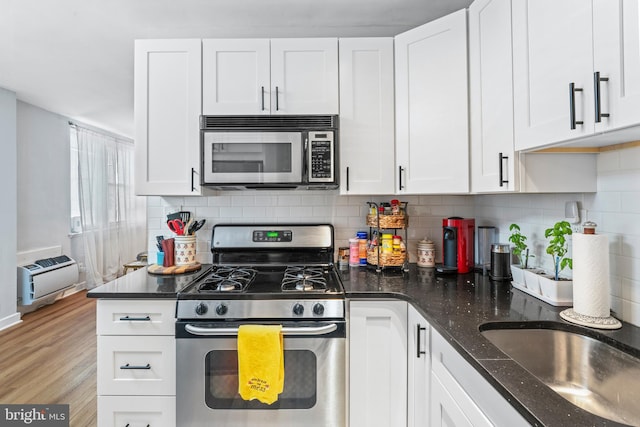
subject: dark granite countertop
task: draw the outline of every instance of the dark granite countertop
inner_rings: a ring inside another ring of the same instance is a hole
[[[512,287],[506,282],[493,282],[479,273],[443,275],[436,275],[434,269],[424,269],[412,264],[408,274],[391,270],[377,273],[373,269],[356,267],[339,271],[348,298],[402,299],[411,303],[447,341],[534,426],[620,426],[620,424],[595,416],[567,402],[490,343],[480,332],[479,326],[491,322],[505,322],[514,327],[526,322],[533,326],[561,328],[592,336],[640,357],[640,328],[624,322],[622,329],[615,331],[602,331],[569,324],[558,315],[565,307],[554,307]],[[202,269],[193,273],[174,276],[151,275],[143,268],[89,291],[87,296],[93,298],[143,298],[147,299],[176,298],[176,294],[208,270],[209,265],[203,265]]]
[[[112,281],[94,288],[87,293],[87,297],[94,298],[117,298],[121,299],[142,298],[152,299],[171,298],[175,299],[178,292],[182,290],[196,279],[207,272],[211,266],[210,264],[203,264],[202,268],[195,272],[176,275],[156,275],[148,273],[146,268],[142,268],[122,276]]]
[[[553,327],[574,331],[595,337],[615,346],[640,356],[640,328],[624,322],[622,329],[615,331],[604,331],[572,325],[560,318],[558,313],[567,307],[555,307],[511,287],[508,282],[491,282],[488,277],[478,273],[459,275],[436,275],[434,269],[423,269],[411,264],[409,273],[389,271],[378,273],[371,269],[357,267],[339,271],[348,297],[352,299],[369,298],[386,298],[403,299],[412,304],[446,340],[534,426],[616,426],[620,424],[593,415],[571,404],[551,390],[487,340],[480,332],[479,326],[489,322],[510,322],[516,325],[526,322],[533,322],[532,326]]]

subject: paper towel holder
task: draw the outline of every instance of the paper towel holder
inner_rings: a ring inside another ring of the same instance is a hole
[[[565,204],[565,220],[570,223],[575,224],[580,223],[580,216],[578,206],[578,201],[566,201]]]

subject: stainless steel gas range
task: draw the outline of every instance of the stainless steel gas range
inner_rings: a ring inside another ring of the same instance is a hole
[[[346,424],[345,381],[346,336],[344,290],[333,265],[334,239],[333,227],[328,224],[263,224],[257,225],[228,224],[213,226],[211,246],[214,266],[207,274],[178,294],[176,331],[177,351],[177,425],[194,427],[215,425],[234,426],[342,426]],[[241,399],[238,391],[237,329],[241,324],[282,324],[285,374],[283,394],[271,405]]]

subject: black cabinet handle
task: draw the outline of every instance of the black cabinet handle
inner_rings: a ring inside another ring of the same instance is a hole
[[[276,111],[279,111],[279,89],[277,85],[276,88]]]
[[[402,166],[399,166],[399,190],[403,190],[404,187],[402,183],[402,174],[403,170]]]
[[[140,317],[131,317],[128,315],[125,316],[120,318],[119,320],[122,321],[151,321],[151,320],[150,316]]]
[[[508,156],[503,156],[503,152],[499,152],[499,185],[501,188],[504,184],[508,184],[508,179],[505,180],[504,177],[503,162],[508,159]]]
[[[600,123],[603,116],[604,117],[610,117],[609,113],[602,113],[601,108],[601,87],[600,82],[608,82],[610,78],[606,77],[600,77],[600,72],[596,71],[594,74],[594,89],[595,121],[596,123]]]
[[[346,191],[349,191],[349,168],[347,165],[346,170]]]
[[[265,93],[264,86],[262,86],[261,89],[261,110],[264,111],[265,109],[265,99],[264,97]]]
[[[426,353],[425,351],[421,350],[421,345],[420,341],[421,331],[426,331],[426,327],[421,327],[421,325],[417,323],[417,344],[416,349],[417,347],[417,352],[416,357],[420,359],[421,355],[425,355]]]
[[[151,369],[150,363],[143,366],[130,365],[128,362],[127,364],[120,366],[120,369],[123,370],[147,370]]]
[[[575,96],[575,92],[582,92],[583,88],[576,88],[573,82],[569,84],[569,97],[570,119],[570,129],[576,129],[576,125],[582,125],[584,121],[577,121],[576,119]]]
[[[195,181],[194,177],[196,173],[195,167],[194,169],[192,166],[191,177],[191,192],[196,191],[195,185]]]

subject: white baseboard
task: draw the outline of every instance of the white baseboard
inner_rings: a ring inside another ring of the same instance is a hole
[[[21,318],[20,313],[15,313],[11,315],[4,318],[0,319],[0,331],[4,329],[6,329],[22,322]]]

